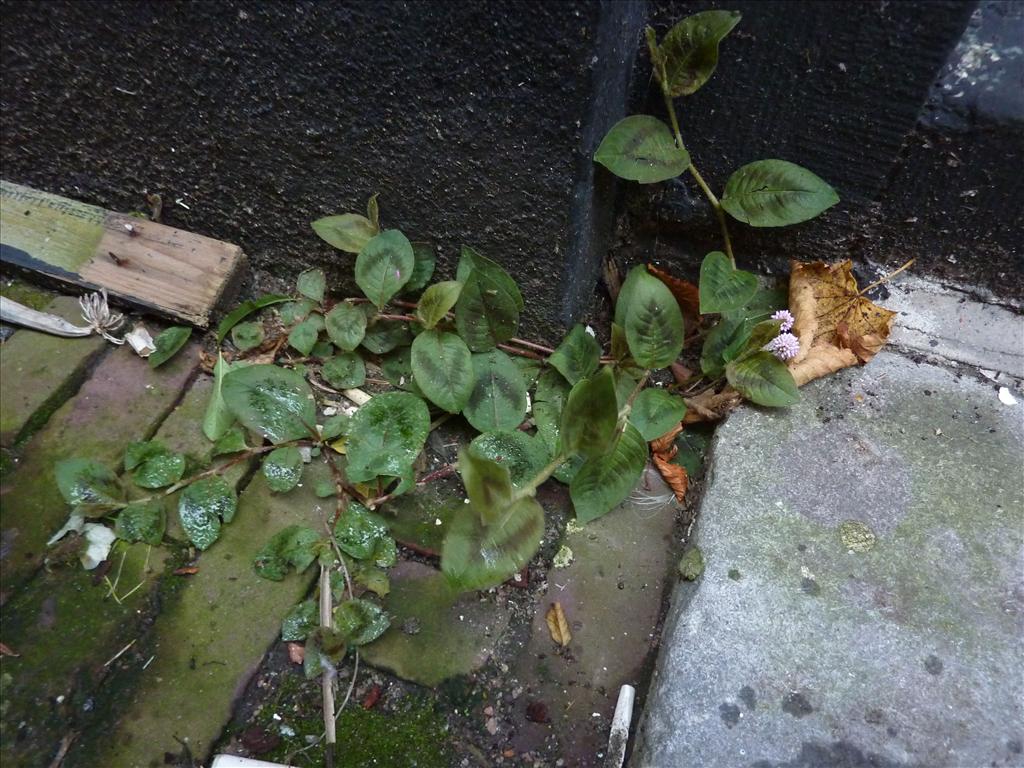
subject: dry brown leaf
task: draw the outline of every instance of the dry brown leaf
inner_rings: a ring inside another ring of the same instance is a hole
[[[304,662],[305,649],[303,644],[295,642],[288,642],[287,645],[289,659],[292,663],[299,664],[303,664]]]
[[[800,339],[800,352],[790,365],[792,370],[809,359],[821,358],[806,373],[822,371],[804,381],[833,372],[841,361],[852,360],[841,367],[870,361],[890,337],[892,323],[896,313],[878,306],[860,294],[852,269],[852,262],[848,260],[831,265],[821,262],[807,263],[792,261],[789,294],[790,309],[795,318],[793,333]],[[853,355],[835,355],[836,350],[847,351]]]
[[[555,643],[564,647],[568,645],[571,641],[572,637],[565,614],[560,603],[554,602],[547,612],[545,618],[551,638]]]
[[[0,643],[0,655],[6,656],[17,657],[21,655],[10,648],[10,647],[3,643]]]
[[[694,397],[685,398],[687,410],[682,423],[687,424],[709,421],[717,421],[724,417],[742,402],[742,396],[731,387],[727,387],[717,394],[710,390]]]
[[[682,430],[682,423],[676,425],[666,433],[660,437],[650,442],[650,446],[653,453],[666,455],[671,451],[671,455],[675,455],[674,447],[675,449],[674,440]]]
[[[799,362],[790,364],[789,369],[798,387],[814,380],[854,365],[858,363],[858,357],[849,349],[841,349],[837,347],[823,345],[814,349],[812,354]]]
[[[648,272],[659,279],[669,288],[676,300],[684,317],[684,322],[687,328],[698,326],[700,320],[700,309],[699,290],[697,286],[690,282],[676,277],[652,265],[647,265]]]
[[[189,576],[194,575],[199,572],[199,568],[196,566],[185,566],[174,570],[172,575]]]
[[[678,502],[683,502],[688,488],[688,474],[685,468],[679,465],[671,463],[670,459],[656,452],[653,456],[653,462],[666,483],[673,491]],[[677,452],[678,448],[674,446],[673,455]]]

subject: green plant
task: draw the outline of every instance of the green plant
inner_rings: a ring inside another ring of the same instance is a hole
[[[804,221],[837,201],[831,189],[809,172],[779,160],[759,161],[735,172],[719,201],[697,171],[681,139],[672,99],[695,92],[714,71],[719,42],[737,22],[739,15],[713,10],[682,21],[658,44],[651,29],[647,39],[672,126],[646,115],[628,117],[610,130],[595,159],[623,178],[651,183],[689,172],[708,197],[721,225],[725,251],[708,253],[700,270],[699,310],[718,319],[704,334],[699,376],[667,387],[647,387],[654,376],[677,361],[685,345],[684,314],[671,283],[638,266],[630,270],[617,296],[607,355],[590,328],[577,324],[554,349],[517,337],[525,300],[514,280],[497,262],[464,245],[453,278],[432,283],[436,257],[429,244],[412,242],[398,229],[382,229],[376,195],[363,214],[347,213],[314,221],[313,230],[334,248],[354,255],[353,274],[362,295],[336,299],[328,295],[326,275],[316,268],[300,274],[293,295],[271,295],[245,302],[223,319],[215,334],[218,347],[212,393],[201,427],[214,448],[205,466],[152,440],[126,447],[123,476],[86,458],[63,461],[56,467],[58,486],[73,510],[72,527],[82,531],[86,517],[111,525],[118,538],[158,545],[164,538],[169,504],[175,504],[185,535],[199,551],[212,546],[236,513],[237,496],[225,473],[257,460],[269,491],[286,494],[305,479],[319,497],[334,500],[318,528],[288,523],[270,535],[253,564],[258,575],[271,580],[319,566],[318,594],[296,606],[282,623],[284,640],[306,640],[306,673],[323,675],[328,743],[333,743],[333,666],[350,650],[380,637],[390,621],[379,604],[356,589],[384,597],[398,549],[380,509],[417,483],[417,462],[431,430],[451,415],[461,416],[480,434],[459,452],[458,465],[468,501],[449,524],[441,557],[442,570],[459,590],[484,589],[500,584],[525,567],[537,552],[546,522],[535,492],[549,477],[566,484],[579,521],[596,520],[622,502],[637,484],[649,457],[648,443],[674,431],[692,407],[706,417],[710,403],[678,394],[684,385],[712,394],[726,380],[741,396],[765,406],[794,403],[798,390],[786,366],[766,349],[785,322],[769,316],[787,306],[784,298],[736,267],[724,213],[757,227]],[[162,363],[183,345],[187,333],[177,329],[160,344]],[[360,404],[349,413],[327,404],[342,394]],[[367,367],[379,369],[384,380],[368,379]],[[368,384],[383,390],[371,396],[358,388]]]
[[[726,215],[753,227],[777,227],[800,223],[815,217],[840,201],[835,191],[812,172],[793,163],[777,159],[758,160],[743,166],[731,174],[719,199],[695,165],[681,135],[675,100],[695,93],[710,79],[718,63],[719,45],[741,19],[736,11],[710,10],[687,17],[671,28],[659,42],[655,29],[647,27],[646,37],[653,73],[663,96],[669,124],[649,115],[628,116],[612,127],[595,153],[595,160],[619,177],[643,183],[659,182],[688,173],[705,195],[720,226],[724,250],[707,253],[700,270],[699,312],[718,316],[718,322],[706,335],[700,360],[702,376],[715,380],[724,377],[741,396],[764,406],[786,406],[796,401],[796,384],[783,361],[763,348],[780,333],[781,322],[770,317],[774,311],[787,309],[787,297],[760,288],[757,276],[737,268]]]

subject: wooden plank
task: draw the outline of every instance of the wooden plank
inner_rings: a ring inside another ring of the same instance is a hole
[[[244,255],[238,246],[135,217],[117,213],[5,181],[0,181],[0,262],[45,275],[49,279],[83,288],[106,288],[110,295],[142,309],[206,328],[217,305],[233,287],[244,263]]]

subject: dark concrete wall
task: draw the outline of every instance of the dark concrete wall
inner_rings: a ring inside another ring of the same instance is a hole
[[[759,230],[731,222],[738,259],[761,268],[784,270],[788,258],[852,258],[895,267],[916,256],[915,272],[983,285],[1005,296],[1024,296],[1021,212],[1024,207],[1024,110],[1021,106],[1024,29],[1021,2],[925,2],[754,2],[702,3],[654,0],[650,18],[661,33],[676,19],[708,5],[740,9],[744,20],[722,44],[720,65],[711,81],[694,96],[678,100],[683,135],[696,165],[719,193],[732,170],[755,159],[777,157],[803,164],[834,185],[843,202],[816,220],[785,229]],[[617,254],[623,260],[658,258],[692,274],[704,252],[721,244],[710,209],[691,180],[685,177],[659,186],[629,188],[626,224],[631,236]],[[635,96],[637,109],[664,116],[660,93],[644,86]],[[650,70],[645,51],[637,62],[641,74]]]
[[[924,272],[981,282],[1007,295],[1020,290],[1021,147],[1023,114],[1009,95],[1022,69],[1007,69],[1021,17],[1021,1],[977,3],[946,0],[935,2],[682,2],[678,0],[276,3],[206,2],[2,2],[2,175],[9,179],[119,210],[145,210],[145,192],[163,194],[166,222],[238,243],[251,255],[262,287],[312,264],[324,265],[337,281],[350,272],[351,259],[317,240],[307,222],[327,213],[361,209],[368,195],[378,191],[385,223],[439,245],[443,270],[451,270],[460,243],[471,243],[508,266],[531,298],[527,318],[534,336],[550,335],[591,308],[616,221],[618,261],[657,258],[689,271],[718,239],[707,206],[685,179],[647,187],[618,183],[589,159],[608,127],[629,110],[664,114],[649,88],[650,70],[640,36],[648,20],[661,30],[689,12],[720,5],[743,10],[744,20],[724,44],[721,66],[708,86],[682,104],[683,131],[697,164],[719,189],[732,169],[759,157],[784,157],[809,166],[836,186],[844,202],[819,220],[785,230],[758,231],[734,224],[740,261],[776,269],[790,256],[869,259],[893,266],[916,254]],[[950,84],[974,89],[967,103],[942,88]],[[998,74],[1000,90],[984,90]]]
[[[336,252],[313,235],[308,222],[324,214],[364,209],[366,198],[378,191],[384,224],[439,245],[445,269],[452,270],[460,243],[471,244],[508,266],[533,301],[526,317],[541,334],[576,312],[591,296],[569,293],[574,271],[566,269],[573,198],[588,193],[576,186],[588,112],[599,5],[583,2],[387,3],[75,2],[3,2],[3,177],[119,210],[146,210],[145,191],[164,195],[165,222],[241,244],[258,270],[291,277],[307,264],[326,265],[340,278],[351,271],[352,257]]]

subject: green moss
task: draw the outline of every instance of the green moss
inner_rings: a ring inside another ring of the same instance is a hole
[[[409,766],[413,768],[443,768],[451,763],[452,750],[446,737],[447,722],[427,698],[409,698],[393,712],[366,710],[356,704],[351,704],[341,713],[337,723],[337,741],[334,764],[339,768],[363,768],[367,766]],[[322,744],[305,752],[298,751],[308,746],[306,737],[320,737],[323,732],[323,723],[317,706],[306,706],[310,702],[319,705],[319,682],[305,681],[298,675],[283,675],[274,705],[263,707],[259,723],[269,731],[278,733],[283,725],[291,729],[274,750],[258,757],[262,760],[298,765],[323,765],[324,752]],[[295,712],[298,708],[304,713],[302,717],[288,716],[283,724],[272,719],[275,712]],[[303,702],[295,707],[292,702]]]
[[[36,310],[43,310],[54,300],[55,294],[35,287],[19,279],[6,278],[0,282],[0,295]]]
[[[703,555],[701,549],[696,546],[690,546],[684,553],[678,564],[678,574],[685,580],[690,581],[694,581],[700,577],[704,572],[705,566]]]

